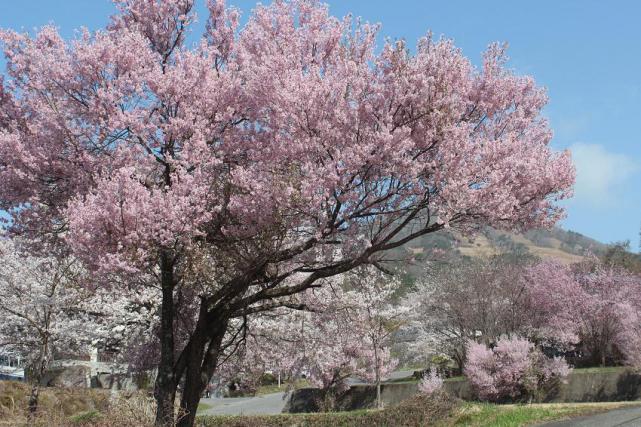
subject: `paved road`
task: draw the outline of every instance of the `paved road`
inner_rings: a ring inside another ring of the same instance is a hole
[[[633,406],[635,407],[623,408],[591,416],[577,418],[570,420],[548,423],[541,426],[542,427],[629,427],[641,427],[641,406]]]
[[[286,401],[283,397],[284,393],[280,392],[256,397],[222,398],[202,398],[201,402],[213,406],[205,411],[199,412],[199,414],[206,415],[255,415],[276,414],[281,413],[285,405]],[[394,371],[390,376],[391,379],[398,379],[412,376],[414,370]],[[363,383],[358,379],[350,379],[350,384],[358,384]]]
[[[390,379],[412,378],[415,371],[416,370],[397,370],[399,371],[395,371],[390,374]]]
[[[276,414],[281,413],[286,401],[283,399],[284,393],[281,392],[254,397],[224,398],[205,398],[201,399],[201,403],[205,403],[213,407],[205,411],[199,412],[199,415],[253,415]]]
[[[413,378],[413,374],[415,370],[398,370],[400,371],[395,371],[390,374],[389,378],[390,380],[405,379],[403,378],[411,379]],[[350,385],[354,385],[367,384],[367,383],[359,379],[355,378],[349,378],[346,382]]]

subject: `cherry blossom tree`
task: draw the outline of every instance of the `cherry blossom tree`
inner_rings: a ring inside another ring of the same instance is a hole
[[[287,304],[281,302],[279,307],[272,310],[255,313],[239,319],[233,319],[224,341],[219,364],[216,370],[217,381],[220,386],[234,382],[246,389],[251,390],[258,384],[261,376],[267,372],[278,372],[292,379],[299,377],[305,372],[309,373],[309,366],[305,364],[306,349],[311,332],[311,317],[328,309],[333,299],[333,295],[323,288],[306,291],[291,298]]]
[[[366,340],[366,345],[371,353],[370,358],[373,362],[373,381],[376,386],[377,407],[382,409],[381,390],[381,383],[392,371],[397,366],[397,361],[390,359],[390,350],[396,332],[407,322],[410,309],[407,305],[393,301],[394,294],[398,291],[400,283],[397,278],[389,277],[371,270],[361,269],[362,274],[357,274],[355,279],[351,283],[354,288],[351,292],[352,305],[356,308],[356,317],[350,322],[356,330],[361,331]],[[371,374],[366,378],[372,378]],[[349,302],[349,297],[345,299]]]
[[[398,361],[391,357],[392,336],[404,321],[404,316],[407,312],[406,307],[392,304],[392,296],[398,288],[398,281],[366,269],[360,269],[345,278],[349,291],[334,290],[333,301],[323,312],[311,316],[311,324],[308,330],[313,336],[303,338],[304,344],[309,350],[306,360],[311,366],[312,379],[324,390],[334,389],[339,392],[347,388],[346,380],[350,377],[357,377],[375,384],[377,392],[377,407],[382,407],[381,394],[381,383],[397,366]]]
[[[500,336],[506,334],[531,332],[533,328],[526,307],[528,302],[526,285],[521,279],[524,266],[531,261],[527,258],[516,260],[506,256],[498,256],[490,259],[455,259],[440,269],[428,271],[425,277],[417,283],[417,289],[405,298],[405,304],[412,307],[410,320],[405,328],[414,338],[408,349],[411,358],[424,363],[425,356],[446,356],[455,362],[460,371],[465,364],[467,343],[470,339],[488,344],[495,342]]]
[[[66,42],[51,25],[32,36],[2,31],[8,76],[0,85],[0,208],[11,212],[11,232],[39,238],[34,250],[46,248],[58,254],[74,253],[101,283],[123,282],[116,277],[153,277],[161,292],[158,337],[160,352],[155,394],[158,405],[156,425],[173,423],[173,404],[178,381],[185,380],[181,406],[188,414],[179,425],[193,425],[199,396],[216,369],[225,337],[233,321],[250,313],[273,309],[284,299],[331,277],[362,265],[380,263],[383,252],[448,226],[468,230],[482,223],[506,229],[553,225],[563,214],[555,202],[568,196],[575,176],[568,153],[554,153],[548,146],[552,133],[540,113],[547,98],[531,77],[517,76],[505,67],[504,47],[491,45],[477,70],[448,39],[421,38],[413,55],[402,40],[375,49],[377,26],[330,16],[327,7],[314,0],[278,1],[256,8],[241,32],[238,12],[218,0],[209,0],[206,32],[193,48],[184,42],[195,16],[192,0],[115,0],[119,10],[105,29],[92,33],[84,29],[73,42]],[[179,317],[193,322],[181,338],[173,334]],[[185,307],[189,315],[177,312],[180,294],[195,296]]]
[[[540,328],[538,336],[545,342],[561,348],[577,348],[585,354],[587,364],[604,366],[608,360],[612,363],[623,363],[638,366],[638,355],[641,347],[636,336],[641,327],[641,278],[623,269],[614,269],[595,260],[590,260],[575,266],[564,266],[554,262],[543,262],[528,269],[523,277],[527,284],[529,304],[526,310],[533,323],[545,324],[546,328]]]
[[[572,267],[548,260],[533,264],[522,270],[521,284],[524,288],[524,302],[521,307],[523,315],[528,321],[525,328],[519,331],[522,335],[526,335],[540,344],[556,348],[560,350],[568,350],[574,348],[579,342],[579,324],[581,320],[581,314],[577,307],[586,303],[585,296],[572,271]]]
[[[50,366],[53,353],[57,350],[85,352],[92,341],[100,336],[94,325],[90,325],[87,314],[79,311],[78,306],[90,296],[78,283],[79,275],[77,269],[72,261],[62,262],[54,258],[39,258],[27,256],[21,253],[13,241],[0,237],[0,314],[2,318],[0,325],[0,349],[21,355],[26,361],[32,386],[28,404],[30,414],[34,415],[37,411],[40,385],[43,375]]]
[[[583,363],[604,366],[608,360],[612,363],[623,363],[637,366],[636,356],[641,348],[636,337],[641,325],[641,277],[622,268],[615,268],[596,259],[589,259],[582,263],[571,266],[563,265],[553,261],[543,261],[524,268],[521,280],[524,291],[524,299],[520,309],[527,321],[521,330],[514,331],[526,336],[542,345],[562,350],[579,349],[584,355]]]
[[[599,364],[603,366],[608,362],[631,364],[637,366],[638,355],[641,350],[639,340],[635,338],[641,327],[641,278],[623,270],[614,270],[602,265],[597,264],[593,266],[579,266],[576,270],[574,276],[579,285],[583,295],[575,306],[578,322],[578,332],[581,348],[589,355],[591,364]]]
[[[241,351],[224,368],[228,380],[240,373],[251,382],[268,370],[290,373],[291,378],[305,374],[312,383],[323,391],[324,401],[319,403],[321,407],[327,409],[333,408],[336,398],[349,388],[348,378],[358,378],[374,383],[378,391],[378,405],[380,405],[380,383],[397,367],[397,361],[391,357],[390,350],[393,334],[404,320],[407,308],[392,304],[392,296],[398,288],[398,280],[386,276],[371,269],[359,269],[353,273],[336,276],[322,288],[309,290],[283,308],[273,312],[263,313],[250,320],[246,326],[246,339]]]
[[[583,355],[579,362],[593,366],[610,362],[638,365],[636,355],[641,348],[636,337],[641,325],[641,278],[623,269],[612,269],[595,259],[571,266],[548,260],[518,264],[499,259],[490,261],[475,261],[447,269],[443,274],[429,275],[406,300],[415,302],[408,328],[416,338],[410,349],[415,357],[433,354],[445,354],[457,362],[462,369],[466,357],[467,341],[472,340],[492,345],[503,335],[518,335],[526,338],[541,348],[559,353],[578,349]]]
[[[142,293],[127,292],[125,288],[108,289],[104,288],[93,289],[86,273],[74,258],[38,257],[26,254],[21,248],[26,242],[0,237],[0,312],[2,319],[0,326],[0,349],[21,355],[22,359],[27,361],[32,388],[29,403],[29,412],[33,415],[37,410],[40,387],[44,374],[50,368],[56,353],[85,355],[95,348],[105,349],[112,348],[127,356],[126,350],[139,336],[135,334],[148,326],[153,317],[149,312],[150,302],[158,298],[149,288]]]
[[[545,356],[528,340],[516,336],[511,338],[500,338],[492,349],[473,341],[468,342],[468,358],[464,372],[474,390],[480,399],[494,401],[512,400],[523,397],[533,398],[540,392],[560,382],[570,373],[570,369],[564,359],[559,357],[549,358]]]
[[[148,373],[157,367],[157,361],[153,356],[157,352],[156,331],[158,327],[159,295],[158,290],[150,287],[144,288],[130,288],[123,286],[99,287],[95,288],[89,284],[90,297],[82,301],[78,308],[88,315],[95,326],[100,328],[100,339],[98,344],[102,350],[110,351],[115,357],[115,361],[127,365],[131,373],[138,374]]]
[[[339,306],[337,311],[330,311],[314,316],[310,319],[313,323],[305,324],[304,335],[302,342],[304,346],[304,356],[300,361],[304,369],[308,369],[310,382],[323,391],[323,398],[319,405],[322,410],[334,410],[337,398],[349,389],[348,378],[372,378],[372,374],[376,369],[373,351],[364,341],[364,336],[359,334],[360,329],[353,323],[345,320],[354,318],[356,313],[350,313],[351,307]],[[386,362],[391,363],[392,369],[395,364],[385,351],[379,353],[378,366],[384,366]]]

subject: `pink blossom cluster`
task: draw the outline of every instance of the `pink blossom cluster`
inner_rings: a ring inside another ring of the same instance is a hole
[[[424,206],[441,225],[469,225],[479,221],[512,228],[553,224],[562,214],[553,201],[567,197],[574,177],[568,153],[554,153],[548,146],[552,134],[540,113],[547,98],[530,77],[520,77],[506,70],[504,48],[493,44],[485,54],[482,67],[476,70],[449,39],[422,38],[412,56],[404,42],[388,43],[379,52],[375,45],[377,27],[330,17],[327,7],[312,0],[285,1],[257,7],[242,32],[237,31],[239,13],[218,1],[209,2],[210,15],[202,43],[192,50],[183,41],[194,16],[191,0],[162,1],[118,0],[119,12],[106,29],[93,34],[85,31],[73,42],[65,42],[53,27],[45,27],[34,37],[3,30],[8,77],[0,86],[2,109],[0,115],[1,207],[13,211],[15,230],[68,231],[64,236],[79,257],[103,270],[141,269],[156,258],[158,248],[189,246],[212,231],[231,241],[250,237],[278,225],[297,238],[318,235],[329,241],[339,232],[355,232],[362,218],[384,215],[386,225],[392,224],[411,206]]]
[[[468,343],[467,355],[468,359],[464,370],[465,374],[478,397],[484,400],[501,401],[508,399],[513,400],[524,397],[532,397],[540,390],[564,379],[571,370],[562,358],[547,358],[528,340],[518,337],[499,339],[493,348],[472,341]]]
[[[422,378],[418,385],[419,392],[423,394],[428,396],[438,392],[442,390],[444,382],[442,377],[440,377],[436,370],[432,370]]]

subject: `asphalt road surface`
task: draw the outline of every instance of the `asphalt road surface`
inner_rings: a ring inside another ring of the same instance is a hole
[[[283,399],[284,393],[280,392],[254,397],[222,398],[205,398],[201,399],[201,403],[205,403],[213,406],[209,409],[198,413],[200,415],[259,415],[280,414],[287,401]]]
[[[281,413],[286,403],[283,392],[282,392],[253,397],[223,398],[204,398],[200,401],[213,407],[204,411],[199,412],[199,415],[265,415]],[[414,370],[394,371],[390,376],[391,379],[398,379],[412,376]],[[362,383],[360,380],[354,379],[349,381],[352,385]]]
[[[641,406],[634,406],[632,407],[618,409],[596,415],[577,418],[569,420],[548,423],[541,426],[542,427],[620,427],[641,427]]]
[[[390,374],[389,379],[392,380],[404,379],[406,378],[409,380],[413,379],[414,370],[398,370],[400,371],[395,371]],[[347,381],[349,385],[368,384],[360,379],[355,378],[349,378]]]

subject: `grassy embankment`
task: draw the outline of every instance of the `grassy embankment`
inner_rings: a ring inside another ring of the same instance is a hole
[[[380,410],[362,410],[358,411],[315,414],[286,414],[266,416],[219,416],[199,417],[200,425],[205,427],[344,427],[361,426],[365,427],[386,426],[398,426],[415,427],[424,426],[447,427],[462,426],[485,427],[513,427],[530,425],[546,421],[558,420],[593,414],[632,405],[640,405],[640,402],[589,403],[563,404],[500,405],[464,402],[454,402],[438,405],[428,403],[421,399],[414,399],[396,407]]]
[[[269,416],[199,416],[197,425],[204,427],[228,426],[233,427],[302,427],[365,426],[369,427],[384,426],[426,426],[449,427],[456,426],[495,427],[520,426],[596,413],[631,405],[641,405],[641,402],[573,403],[559,404],[503,405],[457,401],[445,396],[439,399],[413,398],[399,405],[381,410],[364,410],[349,412],[310,414],[285,414]],[[29,388],[26,384],[0,381],[0,426],[32,426],[65,427],[71,426],[100,427],[151,426],[153,422],[153,400],[141,394],[125,394],[115,399],[110,399],[109,391],[99,390],[46,388],[42,390],[40,413],[35,421],[28,423],[26,411]],[[592,368],[584,370],[576,370],[577,373],[601,372],[619,368]],[[209,408],[201,405],[199,412]]]

